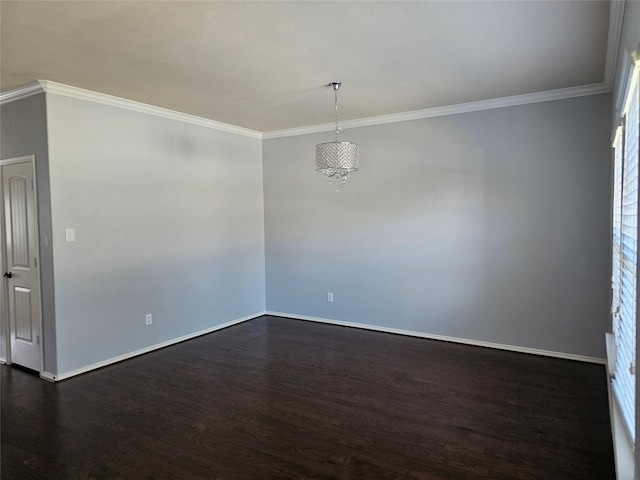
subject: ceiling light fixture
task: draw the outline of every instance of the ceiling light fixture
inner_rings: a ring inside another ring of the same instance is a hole
[[[338,125],[338,90],[341,86],[341,82],[333,82],[328,85],[333,87],[335,98],[335,141],[316,145],[316,171],[320,172],[329,177],[330,183],[332,178],[341,179],[344,184],[352,172],[358,170],[359,162],[359,145],[348,142],[339,142],[338,137],[342,130]]]

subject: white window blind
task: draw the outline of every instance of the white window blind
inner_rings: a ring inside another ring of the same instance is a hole
[[[635,69],[631,79],[623,112],[623,125],[618,129],[614,143],[615,154],[614,175],[612,277],[613,299],[612,307],[613,319],[613,330],[616,342],[616,367],[613,382],[613,390],[620,407],[631,437],[635,438],[635,383],[637,292],[638,236],[638,195],[639,117],[640,97],[638,93],[638,68]]]

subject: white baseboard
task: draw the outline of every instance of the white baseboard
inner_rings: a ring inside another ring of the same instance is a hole
[[[281,312],[267,311],[266,315],[276,316],[336,325],[363,329],[409,336],[424,338],[496,349],[537,355],[600,364],[606,364],[606,359],[560,352],[496,343],[441,335],[379,326],[367,324],[350,322]]]
[[[49,372],[43,371],[41,372],[40,373],[40,378],[51,382],[55,382],[56,380],[60,380],[60,379],[56,377],[57,376]]]
[[[46,371],[40,372],[40,377],[46,380],[54,382],[64,380],[115,363],[203,335],[265,315],[269,315],[295,319],[363,329],[395,334],[438,340],[523,353],[601,364],[607,364],[605,359],[559,352],[475,340],[386,327],[360,323],[343,321],[274,311],[263,311],[199,331],[163,342],[99,362],[77,369],[65,372],[57,375]]]
[[[248,316],[237,319],[218,325],[173,339],[147,347],[83,367],[56,375],[49,372],[44,371],[40,373],[40,377],[46,380],[54,382],[63,380],[100,368],[147,353],[162,348],[222,329],[253,319],[261,316],[266,313],[263,311]]]

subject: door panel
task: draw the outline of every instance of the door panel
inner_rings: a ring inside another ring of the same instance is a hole
[[[27,193],[27,178],[20,176],[14,176],[9,179],[9,186],[7,190],[10,209],[9,214],[11,221],[11,237],[8,243],[8,247],[10,244],[11,257],[8,263],[15,268],[19,267],[24,268],[29,267],[28,221],[29,221],[27,211],[28,206]]]
[[[40,325],[41,312],[39,290],[39,276],[37,270],[37,225],[33,171],[33,163],[29,162],[2,165],[2,179],[4,202],[6,261],[6,270],[5,277],[8,302],[11,362],[39,371],[41,370]]]
[[[16,340],[19,340],[29,342],[33,342],[33,324],[31,304],[32,302],[30,289],[20,287],[16,287],[10,292],[15,318],[15,326],[16,330],[15,335]]]

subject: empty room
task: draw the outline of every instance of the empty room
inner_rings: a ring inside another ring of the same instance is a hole
[[[636,353],[640,75],[640,1],[0,1],[0,264],[0,477],[10,479],[617,479],[638,479]]]

